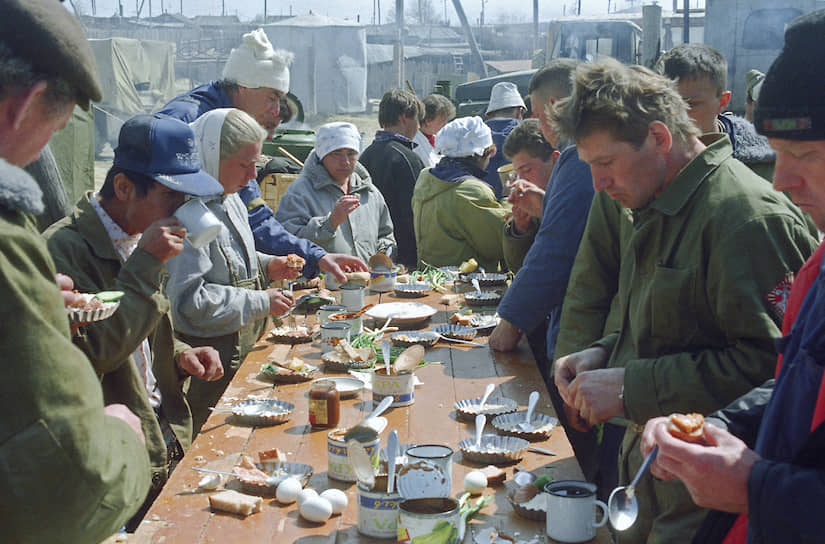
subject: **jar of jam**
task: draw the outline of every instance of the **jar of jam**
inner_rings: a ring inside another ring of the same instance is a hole
[[[321,379],[316,381],[311,384],[309,394],[309,421],[312,426],[319,427],[337,427],[340,417],[340,398],[334,382],[330,380]]]

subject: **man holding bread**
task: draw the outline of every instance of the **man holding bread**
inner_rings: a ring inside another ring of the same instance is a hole
[[[664,417],[647,422],[642,441],[643,454],[658,444],[659,454],[650,471],[661,480],[681,479],[696,504],[712,509],[693,542],[704,544],[783,543],[823,542],[823,529],[819,512],[825,501],[825,345],[825,295],[823,263],[825,244],[821,245],[796,275],[783,319],[776,378],[756,388],[707,419],[699,439],[692,442],[672,437]],[[820,67],[825,60],[825,45],[821,38],[825,28],[825,11],[819,10],[796,19],[787,26],[784,48],[766,75],[755,112],[755,126],[777,152],[774,189],[788,192],[796,204],[810,215],[820,230],[825,229],[825,74]]]
[[[140,507],[150,486],[150,467],[139,419],[123,404],[107,405],[97,377],[85,355],[72,342],[65,303],[73,303],[72,281],[63,275],[58,286],[55,266],[38,231],[34,217],[44,209],[39,188],[22,167],[34,161],[55,130],[65,126],[76,104],[88,110],[90,100],[101,100],[101,91],[92,52],[77,20],[56,0],[5,0],[0,3],[0,211],[0,338],[0,476],[4,488],[0,498],[0,523],[6,543],[45,542],[78,543],[100,542],[119,529]]]
[[[674,82],[638,66],[624,66],[613,60],[579,66],[574,74],[572,96],[557,103],[549,117],[556,133],[575,140],[580,158],[590,165],[595,190],[605,192],[627,212],[633,228],[620,238],[618,287],[619,327],[585,349],[557,359],[554,378],[563,399],[591,425],[622,419],[627,427],[618,457],[619,484],[627,484],[643,462],[638,445],[643,424],[650,418],[676,412],[710,413],[772,376],[774,353],[773,339],[778,336],[789,279],[816,247],[801,213],[782,194],[771,190],[747,166],[733,158],[730,140],[724,134],[700,135]],[[616,534],[619,544],[687,542],[691,539],[707,513],[692,503],[686,488],[677,482],[661,482],[647,476],[636,487],[640,515],[633,526]]]

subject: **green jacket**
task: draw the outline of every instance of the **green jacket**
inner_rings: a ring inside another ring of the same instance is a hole
[[[491,188],[479,179],[471,178],[456,182],[444,181],[432,175],[429,168],[420,172],[413,194],[412,204],[418,259],[435,266],[458,265],[471,258],[475,258],[481,266],[490,271],[497,270],[503,258],[502,241],[505,218],[509,211],[507,207],[497,201]]]
[[[119,529],[140,507],[150,486],[150,471],[145,448],[131,428],[120,419],[104,415],[101,387],[85,355],[72,344],[66,311],[55,280],[56,270],[32,215],[42,212],[39,189],[34,181],[20,169],[0,160],[0,289],[4,295],[0,310],[0,414],[0,479],[5,487],[0,497],[0,524],[3,528],[3,539],[10,542],[38,542],[85,543],[101,541]]]
[[[800,211],[733,156],[727,136],[709,138],[707,149],[692,160],[650,204],[631,212],[632,230],[619,228],[618,331],[596,342],[610,351],[608,367],[624,367],[624,408],[626,417],[640,427],[650,418],[676,412],[698,412],[706,414],[722,407],[772,376],[776,358],[773,340],[780,336],[781,319],[793,275],[817,246]],[[641,517],[631,529],[620,535],[619,542],[687,542],[705,514],[693,504],[681,482],[658,482],[648,477],[637,487]],[[619,481],[628,482],[641,462],[635,425],[628,428],[619,458]]]
[[[187,450],[192,438],[192,418],[182,390],[187,376],[176,365],[176,355],[190,347],[174,338],[169,317],[169,302],[161,290],[167,270],[162,262],[139,247],[124,264],[120,258],[97,214],[89,202],[90,192],[78,201],[71,215],[55,223],[43,233],[58,271],[73,278],[76,288],[81,292],[97,292],[105,290],[120,290],[125,292],[117,311],[111,318],[82,327],[73,338],[74,343],[88,356],[101,382],[105,403],[125,403],[141,420],[153,471],[153,485],[163,484],[167,477],[167,448],[155,413],[148,401],[145,387],[131,356],[142,340],[148,337],[152,355],[153,369],[162,398],[161,408],[183,448]]]

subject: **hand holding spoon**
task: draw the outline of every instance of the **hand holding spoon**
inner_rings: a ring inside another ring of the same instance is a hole
[[[624,531],[631,527],[635,522],[638,516],[638,505],[635,495],[635,487],[641,478],[655,459],[658,453],[658,446],[654,446],[647,456],[631,482],[627,487],[621,486],[614,489],[611,494],[608,501],[608,517],[612,526],[618,531]]]

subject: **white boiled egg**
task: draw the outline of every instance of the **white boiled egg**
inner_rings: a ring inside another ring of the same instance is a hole
[[[299,494],[296,500],[299,507],[302,506],[305,501],[311,498],[316,498],[320,495],[313,489],[309,488],[304,488]]]
[[[324,491],[319,496],[326,499],[332,504],[332,514],[339,514],[348,506],[348,497],[342,490],[332,488]]]
[[[278,486],[276,492],[276,497],[279,502],[283,504],[290,504],[296,501],[296,499],[302,490],[302,484],[298,479],[289,477],[283,480]]]
[[[326,522],[332,514],[332,506],[329,500],[320,496],[315,498],[311,498],[305,501],[300,507],[299,512],[302,517],[311,522],[322,523]]]
[[[482,493],[487,486],[487,479],[484,473],[477,471],[470,471],[465,477],[463,483],[464,490],[474,495]]]

